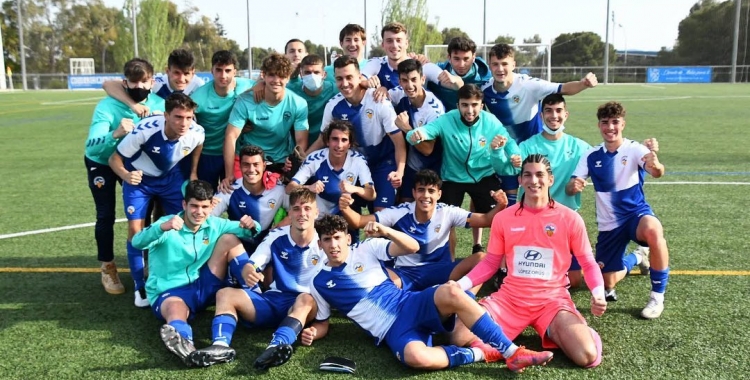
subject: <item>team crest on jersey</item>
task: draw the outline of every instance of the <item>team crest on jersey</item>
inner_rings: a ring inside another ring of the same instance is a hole
[[[268,207],[273,210],[275,207],[276,203],[275,199],[272,199],[268,201]]]
[[[417,127],[420,127],[424,125],[424,120],[420,119],[417,124]]]
[[[512,99],[514,103],[518,104],[519,102],[520,104],[520,100],[521,100],[519,96],[518,95],[514,95]]]
[[[182,150],[183,156],[185,156],[189,154],[191,152],[190,147],[183,147]]]
[[[204,245],[208,245],[209,243],[209,237],[208,232],[204,232],[203,238],[202,241]]]
[[[434,228],[434,232],[436,233],[439,233],[441,229],[441,224],[439,224]]]
[[[621,160],[621,162],[623,166],[627,165],[627,156],[623,156]]]
[[[360,262],[358,262],[354,264],[354,271],[358,273],[362,273],[364,270],[364,265]]]
[[[127,210],[128,214],[133,215],[135,211],[135,207],[131,205],[130,204],[127,208]]]
[[[554,224],[550,223],[550,224],[545,225],[544,229],[547,236],[552,237],[554,234],[556,230],[556,226]]]
[[[288,121],[291,117],[291,112],[287,111],[286,110],[283,114],[283,119],[284,121]]]
[[[487,142],[486,138],[482,136],[483,137],[480,137],[478,141],[481,148],[484,148],[486,146],[486,142]]]
[[[245,201],[240,201],[238,207],[241,208],[246,208],[246,204]]]
[[[372,109],[367,109],[365,112],[366,115],[368,119],[372,119],[374,113]]]
[[[353,173],[349,172],[347,172],[345,176],[345,180],[351,184],[353,185],[354,183],[354,177]]]
[[[315,254],[311,256],[311,262],[313,266],[317,265],[320,259],[320,257],[316,254]]]
[[[598,262],[597,263],[601,270],[602,269],[603,269],[605,265],[604,262],[600,261]]]
[[[98,176],[94,178],[93,183],[97,188],[102,188],[105,184],[106,183],[104,178],[102,176]]]

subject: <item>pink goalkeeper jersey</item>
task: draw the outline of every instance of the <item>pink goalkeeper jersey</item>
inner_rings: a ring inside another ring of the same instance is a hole
[[[583,220],[579,214],[564,206],[556,204],[553,208],[533,209],[525,208],[519,212],[519,203],[497,214],[493,219],[487,252],[491,255],[506,255],[508,274],[499,292],[506,293],[531,305],[555,297],[569,297],[567,272],[570,266],[572,258],[571,252],[575,255],[585,272],[587,283],[590,289],[603,284],[602,278],[593,256],[592,250]],[[601,284],[588,284],[590,278]]]

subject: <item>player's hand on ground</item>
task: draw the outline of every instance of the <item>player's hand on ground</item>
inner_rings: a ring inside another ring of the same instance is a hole
[[[510,160],[511,163],[513,167],[518,168],[520,168],[522,163],[522,161],[521,156],[516,154],[517,155],[511,155]]]
[[[364,229],[366,236],[371,238],[376,237],[386,237],[387,234],[386,227],[379,223],[374,221],[369,221]]]
[[[319,194],[323,192],[325,188],[325,186],[322,181],[319,180],[314,183],[307,186],[309,190],[316,194]]]
[[[128,118],[123,118],[120,122],[117,129],[113,133],[113,137],[116,139],[123,137],[128,134],[132,131],[134,127],[134,123],[132,119]]]
[[[501,135],[497,135],[492,139],[491,144],[491,148],[494,150],[504,147],[507,142],[507,138],[505,136]]]
[[[390,172],[387,178],[388,180],[391,184],[393,188],[399,188],[402,184],[403,174],[400,174],[396,171],[392,171],[394,172]]]
[[[643,145],[648,149],[653,152],[658,152],[659,150],[659,146],[658,142],[656,138],[649,138],[643,141]]]
[[[591,312],[593,315],[598,317],[603,315],[606,310],[607,306],[607,303],[605,299],[600,297],[596,297],[592,296],[591,299]]]
[[[172,218],[167,221],[162,223],[160,227],[163,231],[178,230],[182,229],[182,228],[184,224],[184,220],[180,217],[176,215],[175,214]]]
[[[255,83],[255,84],[251,89],[252,92],[253,90],[253,97],[254,101],[258,104],[264,100],[265,98],[265,86],[266,86],[264,81],[259,81]]]
[[[588,72],[581,80],[585,87],[590,87],[588,88],[594,87],[599,83],[595,74],[591,72]]]
[[[450,74],[447,70],[443,70],[438,77],[439,83],[444,87],[457,90],[459,88],[463,85],[463,81],[457,76]]]
[[[129,184],[135,186],[141,184],[143,172],[140,170],[135,170],[127,173],[127,177],[123,179]]]
[[[572,182],[572,192],[575,193],[579,193],[583,191],[586,185],[586,180],[585,180],[581,178],[575,178],[571,180]]]
[[[143,118],[147,116],[151,113],[149,107],[143,104],[137,103],[130,107],[133,112],[141,118]]]
[[[218,188],[219,191],[226,194],[229,194],[233,192],[233,184],[235,180],[233,177],[227,177],[222,180],[219,185]]]
[[[424,139],[424,137],[422,134],[421,130],[418,128],[411,133],[410,138],[410,142],[414,145],[421,143]]]
[[[339,209],[342,210],[348,209],[354,201],[353,196],[349,193],[342,193],[342,194],[339,199]]]
[[[260,282],[264,281],[264,276],[262,272],[259,272],[255,266],[250,262],[243,267],[242,274],[244,280],[247,285],[251,288]]]
[[[315,327],[311,326],[307,328],[306,328],[301,332],[300,337],[300,341],[302,345],[307,346],[311,346],[317,334],[317,330]]]
[[[495,207],[500,209],[501,210],[506,208],[508,204],[508,199],[506,194],[504,191],[497,189],[499,190],[494,191],[490,191],[490,194],[496,204]]]
[[[642,159],[645,164],[644,166],[647,168],[651,168],[651,169],[655,168],[659,166],[659,161],[657,156],[655,152],[651,152],[644,155]]]
[[[389,99],[388,96],[388,91],[385,87],[381,86],[377,88],[377,89],[373,94],[373,99],[377,102],[387,101]]]
[[[412,128],[409,122],[409,116],[407,111],[403,111],[397,115],[395,122],[395,125],[404,132],[408,132],[412,130]]]
[[[250,215],[245,215],[239,220],[240,224],[240,227],[249,230],[254,229],[255,225],[255,221],[253,219]]]

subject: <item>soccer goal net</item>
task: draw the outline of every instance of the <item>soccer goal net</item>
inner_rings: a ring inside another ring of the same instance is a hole
[[[93,58],[70,58],[69,62],[70,66],[70,75],[88,75],[95,74],[95,62]]]
[[[528,43],[524,44],[515,44],[511,45],[515,50],[516,72],[551,81],[551,45],[539,43]],[[425,45],[424,52],[431,62],[439,62],[447,60],[447,49],[448,45]],[[482,58],[489,64],[489,52],[494,44],[488,44],[486,45],[478,45],[476,55]]]

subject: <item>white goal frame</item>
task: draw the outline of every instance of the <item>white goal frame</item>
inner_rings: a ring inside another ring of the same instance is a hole
[[[511,44],[517,54],[527,48],[536,48],[544,55],[544,59],[546,63],[546,67],[542,67],[542,76],[539,77],[548,81],[551,81],[552,76],[551,71],[551,44],[545,43],[523,43],[519,44]],[[443,61],[447,59],[447,51],[448,45],[424,45],[424,54],[433,62]],[[477,45],[476,55],[483,58],[489,65],[489,60],[487,59],[489,51],[496,44],[484,44],[482,45]],[[516,70],[517,72],[526,66],[517,65]]]
[[[91,75],[95,74],[95,62],[93,58],[70,58],[69,60],[70,70],[69,75]]]

